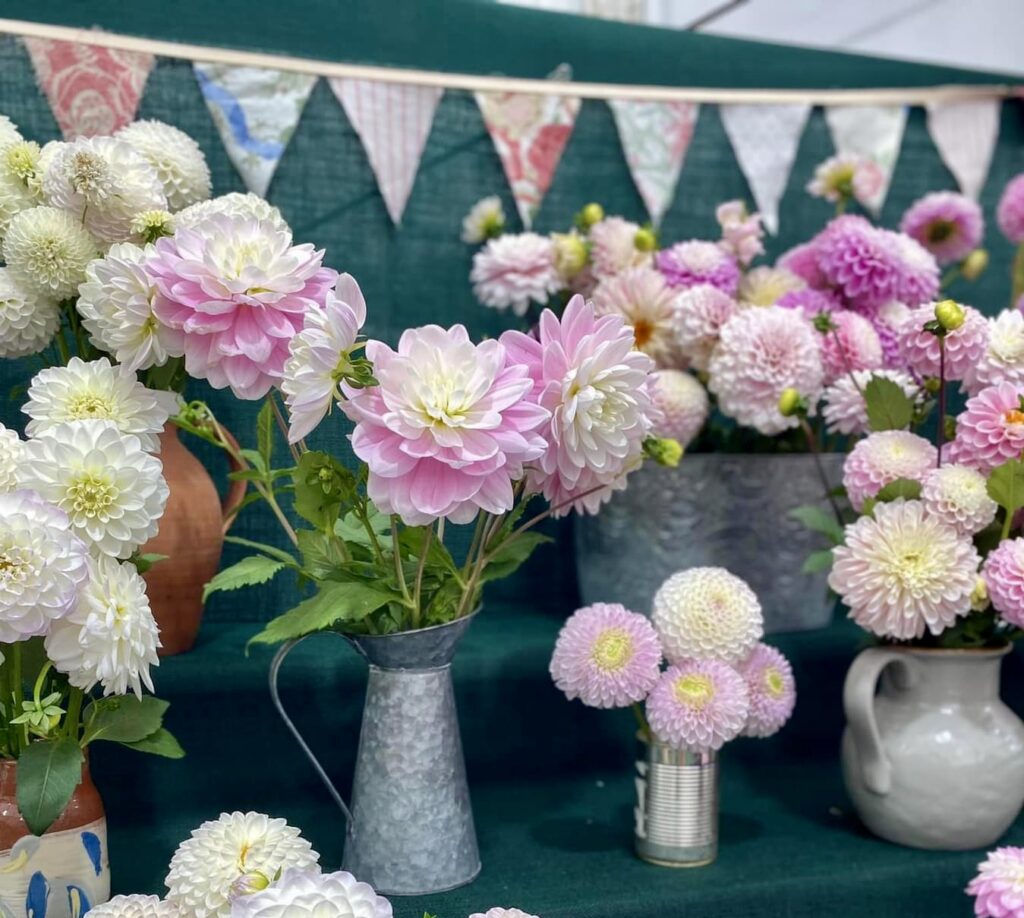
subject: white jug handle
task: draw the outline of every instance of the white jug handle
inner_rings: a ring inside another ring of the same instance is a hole
[[[875,715],[875,697],[878,680],[883,670],[892,663],[908,664],[906,654],[887,648],[876,647],[866,649],[855,659],[846,676],[843,698],[846,721],[853,739],[865,786],[873,793],[885,796],[891,789],[891,765],[884,753]]]

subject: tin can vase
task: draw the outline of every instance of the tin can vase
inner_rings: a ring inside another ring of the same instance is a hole
[[[81,780],[64,812],[42,836],[32,835],[19,813],[16,800],[16,762],[4,759],[0,764],[0,913],[7,918],[77,918],[110,898],[110,879],[105,811],[99,794],[91,778],[87,762],[83,767]]]
[[[345,817],[347,827],[342,867],[386,895],[418,895],[442,892],[470,883],[481,870],[451,675],[451,661],[473,615],[449,623],[419,630],[379,636],[343,636],[370,666],[350,802],[346,803],[286,712],[278,695],[278,669],[297,641],[283,645],[270,666],[271,696],[280,714]]]
[[[636,764],[635,850],[641,859],[654,864],[671,867],[700,867],[711,863],[717,858],[719,798],[719,754],[714,751],[698,752],[676,749],[657,739],[641,741],[642,753]]]

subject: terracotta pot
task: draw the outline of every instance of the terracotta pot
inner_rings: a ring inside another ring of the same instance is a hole
[[[63,815],[40,837],[31,835],[18,810],[16,802],[16,762],[4,759],[0,764],[0,911],[6,916],[22,917],[72,918],[109,899],[110,881],[106,821],[102,800],[92,780],[87,763],[83,766],[82,779]]]
[[[165,512],[160,521],[158,535],[143,546],[140,552],[167,555],[166,559],[154,565],[145,575],[151,607],[160,630],[161,655],[167,656],[190,650],[195,643],[203,612],[202,594],[204,586],[218,571],[225,536],[235,517],[234,511],[245,495],[246,483],[233,482],[222,504],[214,483],[205,468],[180,440],[178,428],[169,422],[160,435],[160,457],[170,492]]]

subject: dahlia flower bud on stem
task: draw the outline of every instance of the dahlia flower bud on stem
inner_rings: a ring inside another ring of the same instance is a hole
[[[781,414],[785,417],[805,417],[808,410],[806,402],[798,391],[794,388],[790,387],[783,390],[779,398],[778,407]]]
[[[605,218],[605,213],[602,206],[594,201],[584,206],[578,214],[576,218],[577,224],[585,231]]]
[[[958,303],[950,298],[936,304],[934,311],[935,317],[941,328],[942,332],[949,332],[957,330],[964,324],[966,317],[965,309]],[[940,339],[943,334],[939,334]]]
[[[638,251],[646,253],[656,251],[658,244],[657,236],[653,229],[645,226],[637,231],[634,238],[634,245]]]
[[[975,281],[987,269],[989,262],[989,253],[984,249],[980,248],[972,251],[968,255],[959,265],[959,272],[967,281]]]
[[[667,438],[648,437],[643,444],[644,455],[660,465],[670,468],[677,468],[684,453],[684,449],[677,439]]]

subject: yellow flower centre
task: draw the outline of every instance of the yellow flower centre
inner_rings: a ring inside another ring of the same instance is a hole
[[[953,222],[939,219],[935,221],[928,226],[925,233],[928,241],[934,244],[944,242],[954,235],[956,231],[956,226]]]
[[[109,171],[106,163],[102,158],[87,151],[78,151],[72,158],[70,169],[70,183],[75,191],[87,197],[104,193],[109,182]]]
[[[650,342],[654,334],[654,326],[649,320],[643,319],[639,319],[633,326],[636,347],[641,349]]]
[[[591,652],[591,657],[595,665],[604,672],[614,672],[620,670],[629,662],[633,655],[633,643],[628,633],[622,628],[609,628],[601,633],[593,645]]]
[[[15,554],[8,551],[0,555],[0,582],[10,582],[19,579],[25,570],[25,562]]]
[[[1004,419],[1007,424],[1024,424],[1024,411],[1017,409],[1012,409],[1004,412]]]
[[[774,667],[768,667],[764,672],[763,676],[765,691],[774,698],[781,697],[784,691],[784,684],[782,676],[778,669]]]
[[[692,708],[700,709],[706,706],[714,697],[714,685],[708,676],[696,672],[679,677],[674,684],[674,693],[677,700],[682,704]]]
[[[67,490],[67,495],[73,509],[77,513],[92,517],[103,515],[115,502],[120,492],[111,480],[101,474],[86,471],[72,481]]]
[[[101,394],[93,392],[83,392],[74,396],[68,401],[66,410],[67,420],[100,419],[110,419],[113,414],[113,404],[110,399]]]

